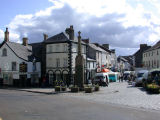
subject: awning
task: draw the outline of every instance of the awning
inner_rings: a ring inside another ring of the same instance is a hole
[[[105,68],[101,70],[103,71],[101,72],[110,72],[110,70]]]

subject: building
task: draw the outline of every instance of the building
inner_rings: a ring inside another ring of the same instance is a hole
[[[107,59],[106,55],[107,57],[107,52],[103,49],[100,47],[98,46],[101,46],[97,43],[89,43],[89,51],[88,49],[89,53],[88,54],[89,58],[97,60],[96,61],[96,70],[97,68],[96,72],[100,72],[103,67],[106,67]]]
[[[75,59],[77,55],[78,51],[78,39],[76,36],[75,38],[74,31],[72,24],[69,29],[68,27],[65,31],[46,39],[43,43],[45,46],[45,54],[46,62],[45,66],[46,70],[45,72],[47,76],[49,86],[50,85],[54,85],[56,80],[58,81],[62,80],[64,84],[70,85],[74,80],[75,74]],[[87,66],[86,63],[87,59],[86,58],[86,45],[83,41],[82,44],[82,54],[85,60],[85,70]],[[85,72],[86,74],[86,69]]]
[[[135,54],[134,52],[133,59],[133,66],[137,68],[139,68],[143,67],[143,61],[142,60],[143,56],[143,52],[152,47],[150,46],[149,46],[146,44],[140,44],[140,48]]]
[[[158,41],[155,45],[143,52],[143,64],[144,66],[143,67],[148,69],[159,68],[160,68],[160,41]]]
[[[118,69],[122,74],[124,71],[128,71],[132,70],[132,68],[131,70],[132,66],[127,59],[122,56],[118,56],[117,60],[118,64],[117,62]]]
[[[28,44],[28,38],[23,38],[23,43],[21,44],[9,41],[9,32],[7,27],[6,30],[4,34],[5,35],[4,40],[1,45],[0,48],[0,79],[2,84],[12,86],[12,85],[22,87],[28,86],[32,86],[39,85],[39,80],[41,76],[41,65],[39,60],[35,57],[33,52],[32,50],[32,46]]]

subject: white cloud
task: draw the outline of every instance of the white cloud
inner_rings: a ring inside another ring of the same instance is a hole
[[[4,39],[4,33],[0,28],[0,41],[2,42]]]
[[[72,24],[73,24],[75,29],[75,33],[81,29],[83,37],[89,37],[92,42],[109,43],[111,47],[115,47],[119,53],[125,53],[127,47],[129,52],[127,53],[131,53],[137,49],[141,43],[146,43],[151,44],[157,41],[160,36],[160,23],[159,25],[160,17],[151,9],[146,9],[146,5],[143,4],[144,0],[139,0],[133,1],[136,5],[133,5],[126,0],[98,0],[100,1],[94,0],[48,0],[54,4],[50,7],[35,13],[35,14],[22,15],[18,15],[12,20],[8,26],[10,31],[10,38],[14,41],[19,41],[24,36],[28,36],[30,42],[40,42],[43,38],[42,34],[45,33],[49,34],[49,36],[54,35],[65,30],[65,28]],[[160,1],[154,0],[152,4],[158,11],[160,8],[156,4]],[[151,0],[149,0],[146,2],[151,3]],[[0,35],[2,32],[0,29]]]

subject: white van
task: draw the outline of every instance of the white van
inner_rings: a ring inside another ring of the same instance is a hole
[[[136,86],[141,86],[142,84],[142,82],[144,74],[148,72],[148,70],[141,70],[137,72],[136,78],[135,83],[136,81]]]
[[[96,73],[94,80],[95,85],[96,84],[108,86],[109,82],[109,77],[108,73]]]

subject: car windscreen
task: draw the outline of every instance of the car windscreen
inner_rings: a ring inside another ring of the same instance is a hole
[[[137,77],[142,77],[144,73],[139,73],[138,72]]]

